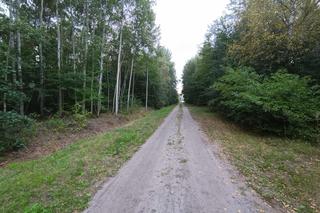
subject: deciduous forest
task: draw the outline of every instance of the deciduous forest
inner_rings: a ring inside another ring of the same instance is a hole
[[[0,212],[50,213],[89,212],[169,212],[180,212],[288,212],[307,213],[320,212],[320,4],[320,0],[98,0],[0,0]]]
[[[197,56],[189,60],[184,68],[183,83],[183,92],[186,103],[198,105],[208,105],[212,111],[217,112],[226,118],[239,124],[243,127],[266,133],[294,138],[298,138],[315,143],[319,143],[320,123],[320,41],[320,2],[316,0],[232,0],[228,6],[226,14],[214,22],[207,31],[206,38]]]
[[[16,149],[24,146],[36,120],[56,117],[75,116],[77,124],[88,116],[99,116],[101,112],[112,112],[116,114],[129,111],[132,107],[137,106],[160,108],[177,102],[176,81],[174,66],[170,53],[166,48],[159,46],[159,30],[155,23],[155,15],[152,9],[153,2],[148,0],[123,0],[119,1],[109,0],[55,0],[51,1],[39,0],[1,0],[0,5],[0,116],[0,152]]]

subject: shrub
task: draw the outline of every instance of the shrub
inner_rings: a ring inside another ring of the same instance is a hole
[[[11,150],[16,150],[20,148],[25,147],[28,141],[35,131],[34,124],[35,124],[33,120],[25,116],[20,115],[14,112],[0,112],[0,153]]]
[[[56,115],[44,122],[45,126],[45,127],[51,131],[52,130],[57,132],[72,131],[78,131],[86,127],[87,126],[89,113],[86,112],[84,113],[81,112],[81,105],[77,104],[72,108],[72,114],[66,114],[63,118],[58,115]]]
[[[60,118],[56,116],[54,116],[51,118],[44,122],[46,123],[45,124],[46,128],[53,131],[60,132],[66,129],[67,126],[63,119]]]
[[[72,122],[76,128],[76,130],[80,130],[86,127],[88,123],[88,119],[87,119],[90,114],[87,112],[82,113],[81,106],[80,104],[75,104],[72,111],[73,112],[72,117],[73,122]]]
[[[287,136],[297,137],[301,137],[309,139],[316,139],[320,133],[318,122],[319,116],[320,102],[316,95],[317,91],[310,86],[310,79],[297,76],[298,75],[289,74],[284,71],[279,71],[264,79],[249,68],[240,68],[238,69],[229,69],[223,77],[219,81],[214,84],[213,89],[218,92],[219,96],[208,103],[212,110],[218,110],[231,119],[246,126],[253,127],[265,131]]]

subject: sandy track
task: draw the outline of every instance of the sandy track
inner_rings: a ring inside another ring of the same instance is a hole
[[[218,150],[206,142],[206,137],[201,133],[198,125],[192,118],[187,108],[176,107],[157,130],[125,166],[119,172],[117,176],[107,182],[95,196],[86,212],[126,213],[155,212],[167,213],[180,212],[186,213],[190,212],[195,213],[206,212],[276,212],[263,201],[249,188],[239,179],[233,176],[238,173],[232,171],[232,168],[215,154]]]

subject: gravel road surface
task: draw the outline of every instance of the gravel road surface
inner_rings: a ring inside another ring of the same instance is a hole
[[[201,131],[199,126],[192,118],[187,108],[177,106],[165,120],[157,130],[125,166],[119,171],[118,175],[106,182],[91,201],[90,206],[85,212],[96,213],[102,212],[107,213],[182,213],[247,212],[276,212],[242,181],[237,172],[224,160],[219,155],[218,147],[207,142],[207,138]]]

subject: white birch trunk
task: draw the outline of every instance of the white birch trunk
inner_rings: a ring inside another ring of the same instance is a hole
[[[59,10],[58,8],[59,4],[59,0],[56,0],[56,8],[57,26],[57,56],[58,74],[59,83],[58,90],[58,112],[61,117],[63,109],[62,104],[62,96],[61,79],[61,40],[60,23]]]
[[[40,19],[40,28],[41,32],[40,39],[39,47],[40,61],[40,114],[43,115],[44,113],[44,77],[43,60],[43,39],[42,35],[43,25],[43,0],[41,0]]]
[[[23,92],[23,83],[22,74],[21,57],[21,38],[20,29],[18,29],[17,32],[17,52],[17,72],[19,80],[19,84],[18,86],[21,93]],[[23,97],[20,97],[19,102],[19,107],[21,116],[22,115],[24,115],[24,102]],[[19,22],[20,18],[20,11],[19,13],[20,7],[20,0],[17,0],[17,7],[16,18]]]
[[[88,31],[88,0],[86,0],[85,3],[85,17],[84,36],[85,47],[84,58],[83,75],[83,90],[82,107],[82,112],[84,113],[86,109],[86,75],[87,63],[88,45]]]
[[[72,52],[73,68],[73,72],[75,76],[76,73],[76,53],[75,44],[75,40],[74,29],[75,31],[74,23],[74,19],[73,12],[72,12],[71,16],[72,32],[72,36],[71,34],[72,38],[71,37],[72,41]],[[75,105],[77,102],[77,96],[76,89],[74,89],[74,95]]]
[[[134,105],[134,97],[135,83],[135,72],[133,72],[133,80],[132,85],[133,83],[132,88],[132,95],[131,100],[132,98],[131,102],[132,106]]]
[[[12,38],[11,32],[10,31],[9,43],[7,52],[6,63],[6,70],[4,76],[4,80],[6,85],[8,81],[8,74],[7,76],[9,69],[9,63],[11,46],[10,46]],[[6,91],[3,96],[3,112],[6,112],[7,110],[7,96]]]
[[[148,70],[147,68],[146,77],[146,95],[145,108],[147,112],[148,108],[148,83],[149,79],[147,78],[149,78],[148,74]]]
[[[108,69],[106,73],[107,85],[107,106],[108,104],[107,108],[109,112],[110,109],[110,85],[109,80]]]
[[[118,114],[119,106],[119,102],[120,86],[120,80],[121,64],[121,59],[122,43],[122,31],[123,27],[121,23],[120,34],[120,41],[118,53],[117,71],[116,85],[115,88],[115,112],[116,116]]]
[[[103,22],[103,28],[102,37],[101,41],[102,41],[100,53],[100,68],[99,79],[98,96],[97,112],[97,116],[100,116],[101,108],[101,97],[102,89],[103,71],[104,55],[105,33],[106,29],[104,21]],[[105,8],[103,11],[103,19],[105,19]]]
[[[90,94],[90,110],[91,114],[93,114],[94,108],[94,102],[93,97],[94,89],[93,91],[94,83],[94,68],[95,70],[94,63],[94,50],[92,50],[92,66],[91,77]],[[94,44],[95,30],[95,26],[93,26],[92,41],[93,45]]]
[[[129,84],[128,88],[127,103],[127,111],[129,111],[130,99],[131,82],[132,81],[133,67],[134,63],[134,59],[132,56],[131,67],[130,71]]]

